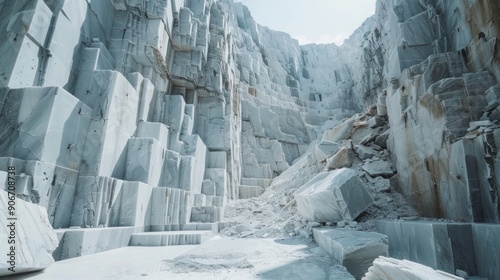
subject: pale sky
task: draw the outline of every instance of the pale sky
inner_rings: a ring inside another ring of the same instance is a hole
[[[299,41],[300,45],[311,43],[335,43],[339,45],[352,34],[354,30],[360,26],[366,19],[375,13],[375,4],[376,0],[235,0],[235,2],[241,2],[248,7],[254,19],[260,24],[275,30],[286,32]]]

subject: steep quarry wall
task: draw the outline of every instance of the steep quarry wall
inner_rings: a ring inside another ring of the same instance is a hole
[[[60,246],[53,254],[56,260],[92,253],[127,245],[131,235],[139,232],[173,230],[221,221],[227,201],[261,195],[268,187],[291,183],[297,188],[320,171],[339,146],[336,142],[377,132],[391,153],[382,156],[392,159],[391,183],[422,216],[466,222],[500,223],[500,156],[499,97],[500,67],[498,39],[500,35],[500,6],[497,1],[435,0],[378,0],[375,15],[366,20],[343,45],[300,45],[287,34],[257,24],[246,7],[231,0],[105,0],[9,0],[0,2],[0,58],[0,183],[7,190],[7,171],[16,168],[16,197],[46,207],[50,224],[57,230]],[[362,129],[375,114],[390,129],[382,132],[378,123]],[[335,139],[339,123],[346,134]],[[369,114],[350,117],[369,108]],[[95,240],[113,240],[104,244]],[[374,139],[357,142],[378,142]]]

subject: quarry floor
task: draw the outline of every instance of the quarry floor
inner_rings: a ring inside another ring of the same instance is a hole
[[[201,279],[208,280],[215,279],[305,279],[346,279],[347,272],[321,249],[309,240],[300,238],[274,239],[244,238],[216,237],[200,245],[155,247],[127,247],[57,262],[42,272],[31,273],[17,276],[11,279],[118,279]]]

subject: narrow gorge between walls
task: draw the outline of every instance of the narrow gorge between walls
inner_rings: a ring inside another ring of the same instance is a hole
[[[78,271],[80,265],[100,262],[103,271],[126,261],[126,256],[138,256],[136,262],[157,261],[158,267],[136,275],[138,264],[101,279],[500,279],[500,80],[500,4],[499,0],[377,0],[376,11],[342,44],[300,44],[289,35],[258,24],[244,4],[228,0],[0,0],[0,189],[0,275],[12,279],[97,279]]]

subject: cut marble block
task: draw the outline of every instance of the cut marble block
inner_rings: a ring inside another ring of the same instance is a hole
[[[191,222],[213,223],[221,221],[223,217],[223,209],[222,207],[210,206],[207,206],[203,207],[193,207],[191,213]]]
[[[128,246],[132,234],[135,233],[144,231],[145,227],[128,227],[123,227],[92,228],[82,229],[64,229],[56,230],[56,233],[63,234],[58,250],[60,251],[60,255],[53,256],[57,260],[63,260],[101,252]]]
[[[140,102],[139,107],[138,120],[147,121],[151,120],[153,118],[155,101],[155,88],[149,79],[144,79],[141,86],[140,93]]]
[[[188,115],[184,115],[184,117],[181,129],[181,135],[191,135],[193,132],[193,128],[194,122],[192,118]]]
[[[164,160],[164,150],[161,145],[157,140],[150,138],[133,138],[128,140],[128,147],[126,164],[125,175],[125,180],[132,181],[139,181],[154,186],[158,186],[160,183]]]
[[[50,87],[35,87],[19,89],[0,89],[0,100],[5,100],[4,104],[0,109],[0,117],[3,121],[0,126],[4,132],[0,137],[0,149],[3,155],[28,160],[37,160],[75,170],[79,169],[84,149],[85,136],[89,126],[91,109],[62,88]]]
[[[191,195],[189,192],[179,189],[158,187],[153,189],[152,194],[151,225],[151,229],[163,231],[166,225],[176,225],[188,223],[190,219],[191,207],[193,204]]]
[[[433,268],[442,270],[447,272],[454,273],[457,268],[468,272],[474,274],[476,273],[476,258],[474,254],[473,233],[471,224],[432,222],[411,222],[389,221],[377,221],[377,225],[378,231],[389,237],[389,252],[391,257],[411,260]]]
[[[152,193],[154,188],[141,182],[133,182],[125,181],[122,186],[122,191],[120,207],[118,213],[114,213],[111,215],[119,215],[118,224],[110,226],[150,226],[151,216],[151,207]]]
[[[179,188],[180,163],[181,159],[178,153],[170,150],[166,150],[165,160],[163,166],[163,170],[162,177],[161,181],[163,186],[174,188]]]
[[[198,135],[189,135],[182,138],[185,143],[183,153],[180,164],[181,169],[180,178],[180,188],[190,191],[194,193],[200,193],[204,176],[205,171],[207,150],[206,147]]]
[[[220,168],[227,169],[227,156],[226,152],[216,151],[209,151],[207,155],[207,168]]]
[[[137,138],[151,138],[157,140],[160,144],[163,149],[167,149],[168,147],[169,135],[169,131],[167,126],[161,123],[151,122],[140,121],[137,128],[136,135]]]
[[[252,186],[240,185],[239,188],[239,199],[246,199],[259,196],[263,193],[264,193],[265,189],[259,186]]]
[[[113,217],[115,219],[120,218],[116,215],[112,216],[112,212],[116,213],[120,207],[121,199],[121,189],[124,181],[118,179],[107,177],[80,176],[78,178],[74,201],[71,212],[70,226],[91,227],[108,226],[112,224],[118,224],[117,220],[112,220]]]
[[[337,261],[344,265],[347,269],[356,279],[360,279],[368,270],[372,265],[373,261],[380,256],[388,256],[388,240],[387,236],[378,233],[370,232],[365,232],[349,230],[341,230],[333,228],[314,228],[313,233],[314,239],[320,247],[330,254]]]
[[[225,169],[217,168],[207,168],[205,171],[205,179],[208,179],[214,181],[216,185],[216,190],[215,195],[218,196],[224,197],[226,196],[227,186],[227,180],[226,171]]]
[[[54,261],[52,253],[58,245],[58,240],[48,219],[46,209],[37,205],[19,199],[15,199],[15,216],[18,220],[7,220],[11,217],[7,210],[9,205],[10,195],[6,192],[0,189],[0,235],[3,242],[0,259],[0,276],[12,275],[14,274],[42,270],[50,266]],[[15,259],[14,263],[10,264],[11,258],[9,254],[15,255]],[[7,240],[15,240],[15,244],[7,244]],[[15,273],[9,270],[10,266],[14,266]],[[14,239],[10,238],[14,235]]]
[[[350,220],[354,219],[374,202],[363,183],[359,179],[355,171],[351,169],[343,168],[330,172],[324,172],[319,174],[299,188],[294,194],[298,206],[297,210],[300,215],[310,221],[323,222]]]
[[[225,151],[229,150],[231,141],[230,137],[227,133],[230,128],[229,126],[230,120],[226,118],[225,110],[226,106],[225,102],[219,98],[215,97],[208,98],[202,98],[197,107],[197,124],[196,130],[209,150]]]
[[[108,51],[103,43],[97,42],[99,43],[91,43],[90,47],[83,48],[81,55],[81,61],[79,65],[79,71],[107,70],[111,70],[114,69],[114,65],[115,63],[113,58]]]
[[[465,279],[442,271],[432,269],[432,268],[413,262],[406,260],[400,260],[383,257],[379,257],[373,261],[373,265],[362,279],[363,280],[401,279],[414,280],[425,280],[429,279],[438,280],[462,280]]]
[[[17,1],[10,3],[2,3],[2,11],[0,11],[0,17],[4,19],[2,26],[2,35],[4,39],[0,45],[0,55],[3,59],[0,69],[1,76],[0,85],[4,87],[15,88],[28,87],[40,85],[40,77],[38,77],[40,58],[39,53],[46,53],[38,47],[44,45],[49,29],[51,23],[52,13],[43,1]]]
[[[48,59],[46,68],[45,81],[44,85],[51,85],[63,87],[72,81],[76,75],[72,70],[76,63],[75,59],[73,59],[81,45],[80,36],[82,30],[81,26],[73,25],[70,19],[63,12],[57,14],[53,20],[50,41],[47,42],[47,48],[50,52],[51,55]],[[72,2],[77,7],[76,10],[80,8],[84,11],[88,8],[81,0]],[[83,22],[86,19],[82,18]]]
[[[130,246],[167,246],[190,245],[194,245],[201,244],[206,241],[213,237],[213,231],[202,231],[198,230],[196,231],[176,231],[154,232],[150,232],[138,233],[132,234],[130,242]]]
[[[207,204],[207,196],[203,194],[196,194],[194,195],[194,199],[193,206],[195,207],[210,206],[212,206]]]
[[[162,121],[162,123],[166,124],[173,132],[181,132],[182,125],[185,114],[184,113],[186,104],[182,95],[169,95],[165,96],[165,100],[164,109],[165,112]]]
[[[210,180],[206,179],[208,180],[204,180],[202,184],[202,188],[201,193],[206,195],[210,195],[212,196],[216,194],[216,184],[214,181]]]
[[[26,161],[25,173],[31,176],[33,185],[29,186],[29,199],[34,203],[47,208],[49,220],[55,229],[69,226],[71,210],[73,202],[78,174],[76,171],[38,161],[30,161]]]
[[[477,275],[491,279],[496,279],[500,274],[500,260],[498,257],[498,253],[500,249],[500,225],[496,224],[482,224],[476,223],[472,225],[473,242],[477,267]],[[470,251],[464,251],[463,254],[472,252]],[[463,270],[468,272],[467,270],[461,269]]]
[[[132,137],[136,131],[137,125],[137,116],[139,100],[139,94],[122,74],[116,71],[89,71],[80,75],[75,89],[75,96],[92,108],[92,120],[89,127],[85,142],[84,154],[82,158],[85,162],[80,169],[80,176],[99,176],[112,177],[120,179],[124,178],[127,148],[128,139]]]
[[[180,163],[179,186],[181,189],[195,193],[201,193],[201,189],[203,180],[203,177],[198,173],[199,169],[196,168],[197,158],[192,156],[181,156]]]

